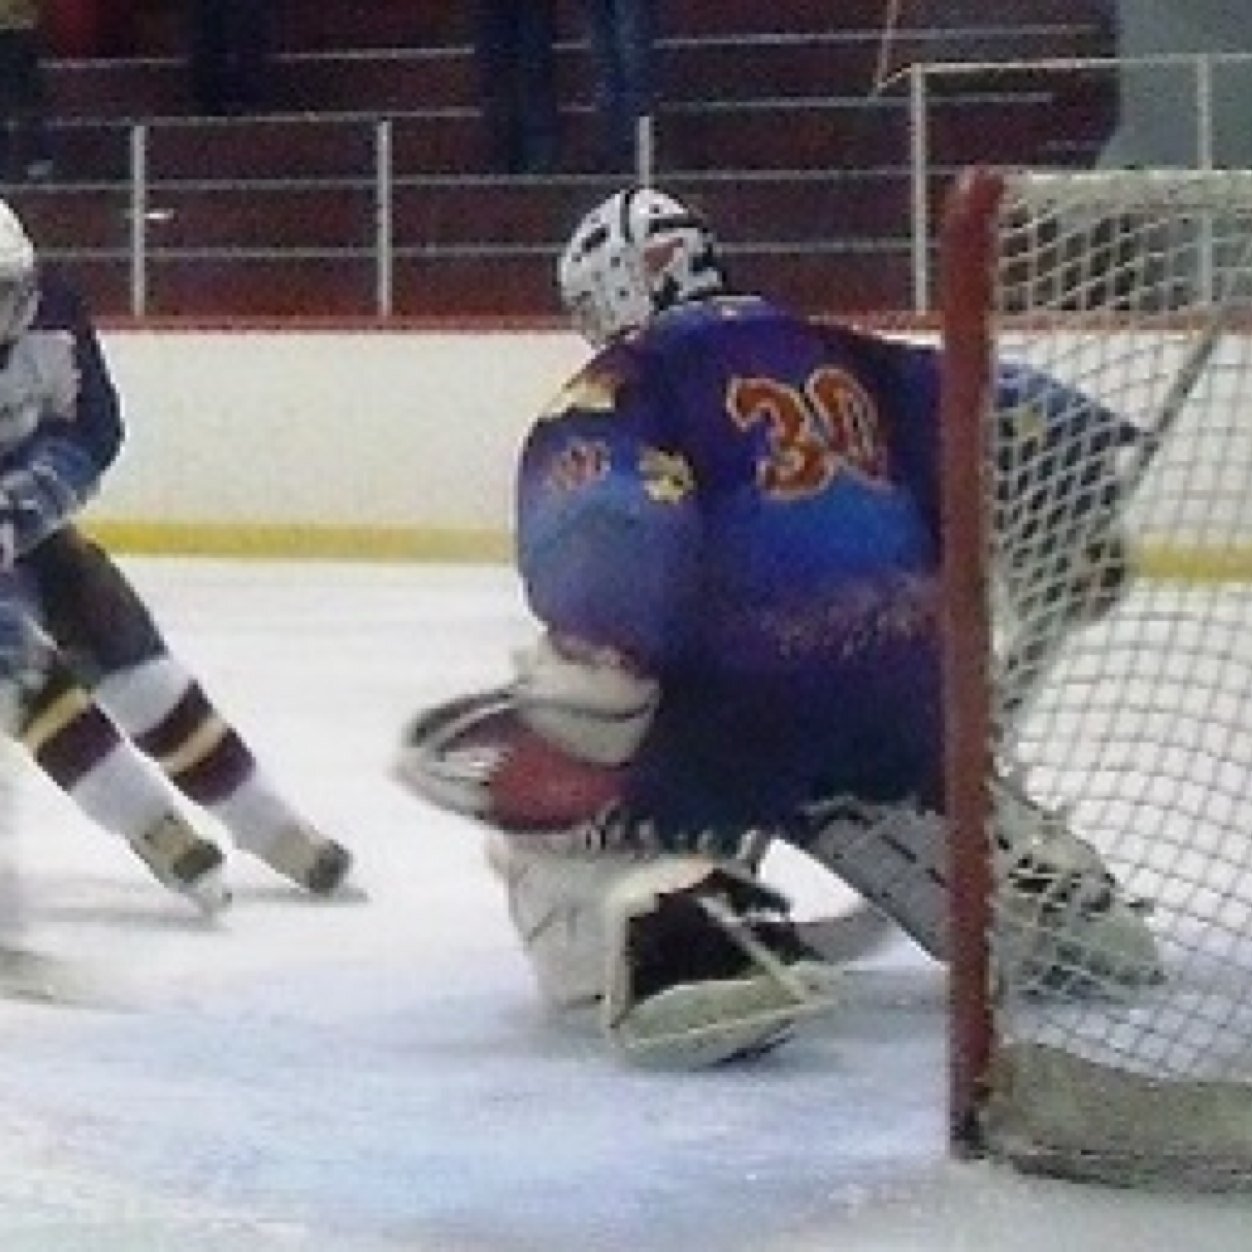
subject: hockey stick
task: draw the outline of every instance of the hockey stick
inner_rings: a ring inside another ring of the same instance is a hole
[[[871,956],[900,931],[894,921],[863,898],[858,898],[846,912],[803,920],[796,923],[796,930],[800,939],[826,962],[837,965],[849,965]]]
[[[1155,421],[1143,431],[1135,444],[1133,458],[1121,479],[1121,489],[1116,517],[1120,516],[1141,485],[1164,443],[1173,430],[1187,403],[1208,366],[1238,304],[1235,297],[1239,277],[1243,272],[1243,262],[1252,258],[1252,237],[1250,237],[1232,283],[1232,288],[1191,346],[1158,411]]]
[[[1240,305],[1240,291],[1252,257],[1252,237],[1250,233],[1229,273],[1227,287],[1189,347],[1152,421],[1140,430],[1133,444],[1131,458],[1119,478],[1117,503],[1101,525],[1111,534],[1134,499],[1209,366],[1219,344]],[[1002,733],[1008,736],[1019,730],[1034,703],[1045,679],[1062,652],[1072,633],[1063,621],[1060,628],[1046,635],[1029,637],[1009,649],[1003,664],[1004,685]]]

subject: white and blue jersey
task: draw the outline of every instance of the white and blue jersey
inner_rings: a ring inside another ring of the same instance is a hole
[[[26,553],[76,513],[97,488],[101,476],[116,457],[124,436],[118,397],[107,368],[99,341],[80,298],[71,286],[51,273],[40,274],[38,310],[33,324],[16,342],[0,345],[0,524],[11,527],[17,554]]]

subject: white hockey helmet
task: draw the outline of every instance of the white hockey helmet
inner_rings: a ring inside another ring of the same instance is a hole
[[[7,202],[0,198],[0,345],[15,341],[28,329],[34,317],[38,301],[35,249],[20,220]]]
[[[726,282],[713,234],[701,217],[672,196],[647,188],[635,187],[615,193],[585,216],[574,231],[559,260],[557,278],[561,301],[576,328],[595,348],[645,323],[656,313],[676,305],[723,292]]]

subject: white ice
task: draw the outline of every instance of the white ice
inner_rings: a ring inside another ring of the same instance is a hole
[[[0,850],[22,872],[31,944],[71,962],[100,1003],[72,1008],[0,1002],[0,1251],[5,1252],[384,1252],[637,1252],[838,1249],[842,1252],[1039,1252],[1082,1248],[1243,1252],[1252,1237],[1252,1205],[1239,1199],[1134,1192],[1027,1179],[1001,1166],[954,1162],[945,1149],[943,977],[904,941],[888,946],[868,973],[849,975],[843,1006],[760,1065],[695,1074],[632,1072],[608,1057],[590,1031],[562,1029],[539,1010],[472,825],[422,806],[387,777],[399,728],[419,706],[503,678],[510,648],[529,639],[530,627],[506,569],[148,560],[129,562],[175,643],[303,808],[356,849],[364,900],[314,903],[283,887],[257,863],[233,857],[234,909],[211,925],[155,885],[125,847],[88,825],[47,782],[19,764],[19,825]],[[775,870],[812,912],[844,900],[785,860]]]

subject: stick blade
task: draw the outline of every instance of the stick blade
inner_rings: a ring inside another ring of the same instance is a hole
[[[64,959],[20,945],[4,944],[0,946],[0,1000],[57,1007],[100,1008],[115,1008],[119,1006],[102,993],[86,970]]]

